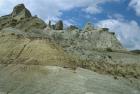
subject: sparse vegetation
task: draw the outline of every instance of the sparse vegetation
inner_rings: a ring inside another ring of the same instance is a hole
[[[105,49],[110,52],[112,52],[114,51],[110,48]]]
[[[72,61],[75,67],[80,67],[82,68],[91,70],[101,74],[105,74],[112,75],[115,77],[119,76],[117,77],[131,78],[140,79],[140,64],[113,64],[106,62],[94,62],[86,60],[80,59],[80,57],[78,56],[71,56],[71,60],[69,61]]]

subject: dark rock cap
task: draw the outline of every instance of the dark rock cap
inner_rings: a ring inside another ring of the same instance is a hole
[[[60,21],[56,22],[55,26],[55,30],[63,30],[63,21],[62,20],[58,20]]]
[[[17,4],[19,5],[15,6],[11,15],[13,18],[17,17],[18,15],[18,18],[28,18],[32,16],[29,10],[25,8],[27,7],[24,6],[24,4]]]
[[[27,31],[25,32],[30,31],[34,31],[36,29],[44,29],[46,27],[46,23],[42,20],[36,16],[32,16],[30,12],[24,5],[25,4],[19,4],[15,6],[12,13],[9,15],[5,15],[7,16],[0,17],[0,29],[6,28],[10,27],[22,30],[23,31]]]
[[[25,8],[24,4],[19,4],[15,6],[14,9],[15,11],[16,9],[18,13],[19,10],[20,13],[20,10],[25,9]]]

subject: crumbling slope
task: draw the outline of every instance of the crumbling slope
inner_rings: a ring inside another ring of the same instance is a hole
[[[56,44],[51,43],[46,39],[37,38],[35,39],[31,37],[29,38],[27,38],[26,34],[18,32],[19,31],[16,29],[13,30],[17,30],[17,32],[8,31],[6,32],[0,32],[0,64],[29,64],[37,65],[35,64],[46,65],[60,65],[58,66],[70,64],[69,60],[70,60],[64,52],[60,47],[55,45]]]

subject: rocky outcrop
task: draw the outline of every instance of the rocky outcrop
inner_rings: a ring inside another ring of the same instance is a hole
[[[18,21],[23,19],[32,17],[32,16],[29,10],[25,8],[24,4],[20,4],[16,6],[15,6],[12,13],[11,12],[12,19],[14,19]]]
[[[62,47],[63,47],[66,52],[75,56],[79,57],[83,60],[88,60],[88,61],[100,63],[105,62],[118,64],[125,63],[134,64],[140,62],[140,60],[139,55],[135,55],[127,51],[127,49],[125,49],[117,39],[113,33],[106,31],[101,31],[97,29],[98,30],[94,30],[91,32],[78,31],[78,32],[75,30],[73,30],[77,32],[69,32],[64,30],[63,32],[58,32],[54,30],[51,32],[47,32],[46,35],[50,40],[54,41]]]
[[[25,32],[31,31],[37,29],[44,29],[46,27],[46,23],[42,20],[36,16],[32,16],[30,12],[24,5],[25,4],[20,4],[16,6],[15,6],[12,13],[9,15],[4,16],[0,17],[0,29],[7,28],[7,27],[11,27],[19,29],[23,31],[27,31]]]
[[[79,28],[73,25],[70,25],[69,28],[68,26],[66,30],[69,31],[73,31],[79,29]]]
[[[126,50],[116,38],[115,33],[109,32],[109,28],[94,28],[92,24],[87,24],[83,30],[78,29],[74,26],[71,26],[67,29],[63,29],[63,22],[59,21],[56,25],[51,25],[50,20],[47,26],[50,32],[42,32],[46,26],[45,22],[40,19],[36,16],[32,16],[22,3],[15,7],[12,14],[0,17],[0,80],[0,94],[63,94],[130,94],[140,94],[140,56],[139,51],[134,51],[130,52]]]
[[[63,21],[62,20],[58,20],[60,21],[56,22],[55,26],[55,30],[63,30]]]
[[[92,24],[93,23],[88,22],[88,24],[87,22],[83,29],[83,31],[87,32],[95,30],[94,29],[94,28]]]
[[[76,48],[74,47],[78,48],[76,47],[82,48],[88,50],[98,49],[107,50],[105,49],[109,48],[113,50],[125,50],[121,44],[117,39],[113,33],[106,31],[101,32],[101,31],[97,29],[98,30],[93,29],[95,30],[91,30],[95,32],[85,32],[85,29],[84,31],[76,32],[68,32],[64,30],[64,32],[52,32],[48,33],[48,37],[54,38],[52,37],[55,36],[57,36],[57,34],[62,37],[61,38],[59,41],[59,37],[57,40],[57,37],[55,37],[55,40],[58,42],[63,44],[64,45],[70,45],[67,47],[72,47]],[[64,41],[68,40],[67,41],[67,42]]]
[[[129,67],[124,68],[125,63],[121,66],[118,66],[119,64],[116,64],[117,66],[109,65],[111,63],[102,63],[102,60],[107,61],[111,61],[113,58],[102,53],[97,56],[97,51],[93,53],[91,52],[97,59],[102,58],[99,63],[83,61],[84,56],[80,54],[83,58],[79,59],[73,52],[75,59],[71,57],[66,53],[64,52],[63,48],[48,40],[47,41],[48,36],[44,33],[39,35],[33,39],[34,38],[27,37],[32,34],[28,32],[23,32],[17,29],[13,28],[3,29],[0,33],[0,94],[95,94],[130,94],[128,93],[135,94],[140,94],[140,81],[137,77],[136,70],[139,74],[140,68],[136,65],[133,69],[133,65]],[[125,77],[126,74],[131,75],[132,78],[123,78],[117,75],[119,74]],[[124,58],[129,58],[126,54],[122,54]],[[134,58],[135,59],[140,57],[136,55]],[[122,59],[115,54],[118,59]],[[109,74],[101,74],[105,72]],[[134,55],[130,55],[131,58]],[[82,48],[79,47],[77,50]],[[43,37],[42,35],[47,36]],[[76,32],[71,32],[74,33]]]
[[[49,20],[47,25],[45,29],[44,28],[45,33],[47,31],[55,30],[55,25],[52,25],[50,20]]]

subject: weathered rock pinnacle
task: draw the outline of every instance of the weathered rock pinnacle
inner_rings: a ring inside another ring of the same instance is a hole
[[[90,31],[94,30],[94,28],[92,24],[93,23],[88,22],[83,29],[83,31]]]
[[[32,17],[32,16],[29,10],[25,8],[24,4],[18,4],[18,5],[14,7],[12,14],[11,14],[13,19],[20,20],[26,18]]]
[[[60,20],[55,24],[55,30],[63,30],[63,22],[64,21]]]

